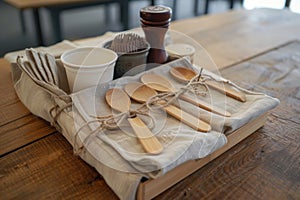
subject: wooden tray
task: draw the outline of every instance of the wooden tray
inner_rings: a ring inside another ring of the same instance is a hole
[[[213,160],[231,148],[263,126],[266,121],[268,113],[264,113],[258,117],[248,123],[237,130],[227,135],[228,142],[221,148],[217,150],[211,154],[201,159],[189,161],[185,163],[178,166],[164,175],[156,179],[151,179],[141,182],[139,185],[137,193],[137,200],[145,200],[153,198],[183,179],[193,173]]]

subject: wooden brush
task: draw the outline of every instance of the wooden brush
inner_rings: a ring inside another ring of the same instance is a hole
[[[145,39],[137,34],[135,33],[120,33],[122,34],[118,34],[113,40],[110,47],[108,48],[118,53],[130,53],[139,51],[147,48],[148,46],[148,45]]]

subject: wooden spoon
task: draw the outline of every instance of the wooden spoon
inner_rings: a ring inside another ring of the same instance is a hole
[[[156,154],[157,154],[161,153],[163,149],[162,145],[149,129],[139,117],[135,116],[136,117],[128,118],[128,120],[131,126],[138,138],[144,149],[147,153]],[[106,95],[105,94],[106,101],[109,106],[117,111],[121,112],[125,112],[129,111],[131,102],[129,97],[128,96],[123,90],[115,88],[107,90]]]
[[[169,80],[161,76],[154,74],[146,74],[141,77],[141,81],[148,86],[155,90],[162,92],[174,92],[177,90],[173,86],[169,81]],[[232,114],[228,112],[216,107],[212,107],[211,105],[200,99],[198,99],[192,98],[184,94],[183,94],[179,97],[183,100],[200,107],[206,110],[223,116],[230,117],[231,115]]]
[[[232,88],[226,87],[226,85],[221,84],[217,82],[210,80],[206,80],[205,82],[208,86],[213,88],[225,94],[226,95],[242,102],[246,102],[246,98],[245,94],[239,91],[237,91]],[[196,72],[191,69],[183,67],[175,67],[170,70],[171,75],[179,81],[187,82],[197,75]]]
[[[163,108],[168,114],[172,116],[181,121],[187,125],[198,131],[207,132],[211,130],[211,126],[205,122],[201,121],[201,120],[183,111],[177,107],[173,105],[169,105]],[[143,103],[147,101],[148,99],[157,94],[157,92],[151,88],[141,83],[135,82],[134,83],[130,83],[125,86],[125,90],[130,97],[138,102]]]

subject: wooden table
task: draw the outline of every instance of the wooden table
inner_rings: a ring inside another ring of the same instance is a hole
[[[300,42],[294,40],[300,40],[300,15],[284,10],[274,10],[260,9],[249,11],[237,11],[174,22],[170,28],[183,32],[202,44],[207,50],[221,70],[223,76],[246,88],[264,92],[281,100],[280,106],[270,112],[265,126],[193,174],[159,195],[156,199],[300,199],[300,145],[300,87],[299,83],[300,71]],[[8,62],[1,58],[0,63],[0,109],[0,193],[1,199],[33,199],[50,198],[59,199],[64,198],[71,199],[118,199],[95,170],[73,154],[72,148],[62,135],[53,128],[46,122],[31,114],[20,102],[14,91]]]

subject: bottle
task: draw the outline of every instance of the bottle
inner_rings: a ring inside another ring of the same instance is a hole
[[[165,35],[168,29],[171,19],[172,12],[171,8],[164,6],[156,5],[158,6],[149,6],[141,9],[140,12],[140,18],[141,26],[145,34],[145,38],[150,45],[150,49],[147,58],[147,63],[157,63],[161,64],[167,62],[168,58],[168,57],[167,53],[165,49],[164,42]]]

